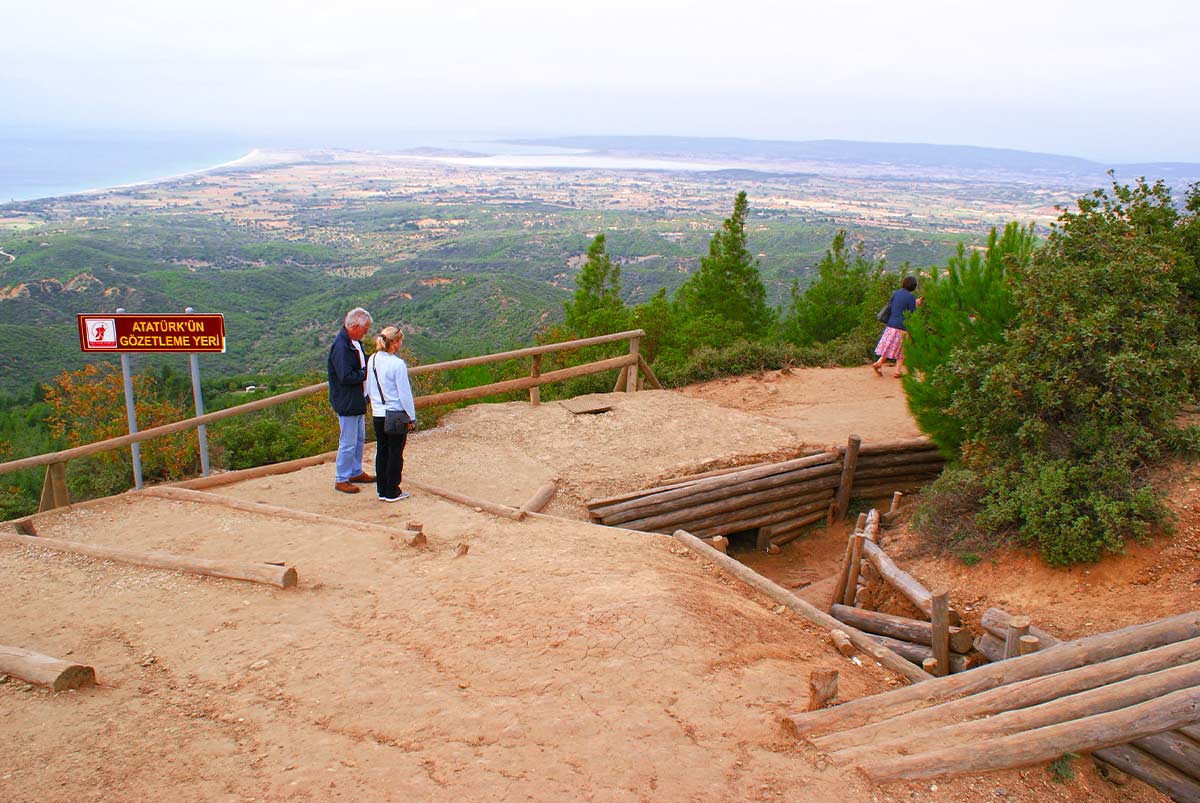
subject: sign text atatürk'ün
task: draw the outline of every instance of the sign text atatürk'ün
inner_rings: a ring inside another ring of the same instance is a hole
[[[154,352],[223,353],[225,349],[225,335],[223,315],[219,314],[78,314],[78,324],[81,347],[84,352]]]

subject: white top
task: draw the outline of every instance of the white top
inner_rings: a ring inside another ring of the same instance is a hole
[[[406,363],[395,354],[379,351],[371,355],[367,362],[367,394],[371,403],[373,417],[383,417],[386,410],[405,410],[414,422],[417,418]]]
[[[359,359],[360,367],[364,367],[366,363],[365,355],[360,342],[351,338],[350,343],[357,353]],[[363,391],[364,389],[364,396],[367,395],[366,390],[366,382],[364,381]]]

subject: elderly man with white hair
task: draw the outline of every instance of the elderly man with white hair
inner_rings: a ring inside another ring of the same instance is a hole
[[[339,443],[335,466],[335,490],[346,493],[359,493],[358,483],[374,483],[376,478],[363,470],[362,463],[365,440],[366,385],[366,358],[360,341],[367,333],[372,322],[371,315],[359,306],[345,315],[344,325],[333,342],[328,356],[328,378],[330,402],[339,419],[340,430]]]

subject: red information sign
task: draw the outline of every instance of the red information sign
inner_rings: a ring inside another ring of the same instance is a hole
[[[111,314],[81,314],[77,315],[81,347],[84,352],[152,352],[223,353],[225,349],[225,335],[223,314],[137,314],[115,313]]]

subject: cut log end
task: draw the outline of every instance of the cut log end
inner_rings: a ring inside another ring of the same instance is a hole
[[[812,711],[827,707],[836,700],[838,693],[838,683],[839,671],[830,669],[813,671],[809,676],[809,690],[808,711]]]
[[[298,573],[294,567],[287,567],[283,573],[280,580],[280,587],[286,589],[296,587],[298,584]]]
[[[78,665],[71,665],[65,669],[53,682],[51,686],[54,691],[59,692],[74,689],[94,686],[96,681],[94,668],[90,666]]]

